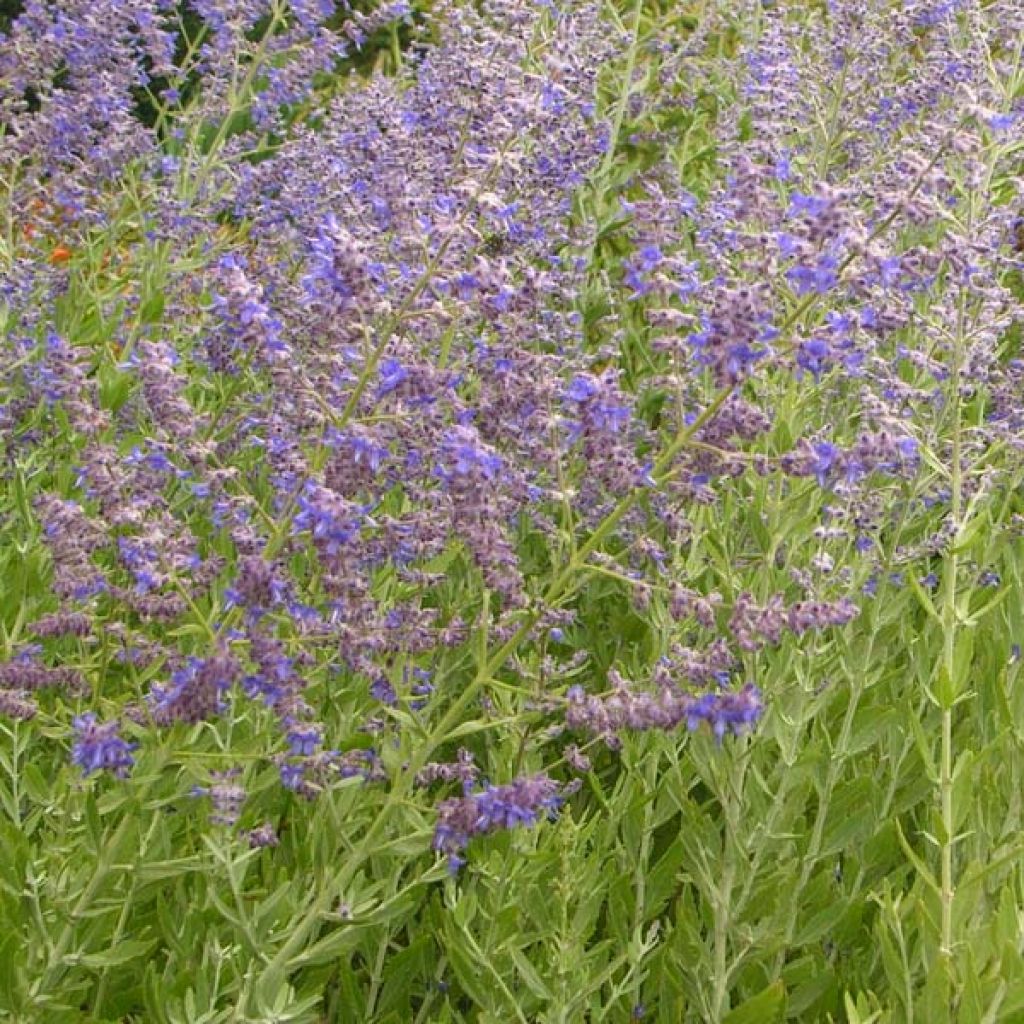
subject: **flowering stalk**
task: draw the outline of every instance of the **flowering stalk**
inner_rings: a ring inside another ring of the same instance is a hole
[[[277,0],[273,0],[269,19],[257,48],[250,60],[249,66],[240,83],[232,81],[225,112],[215,135],[210,143],[205,157],[194,171],[184,173],[179,179],[182,183],[189,183],[189,196],[198,196],[207,178],[214,168],[236,113],[241,108],[240,101],[249,94],[263,69],[263,59],[278,27],[282,24],[285,14],[284,6]],[[195,128],[199,132],[203,126],[200,122]],[[238,70],[236,65],[235,76]]]
[[[942,830],[939,837],[940,855],[940,879],[941,931],[939,953],[948,993],[952,993],[953,971],[953,903],[955,896],[953,852],[955,826],[953,802],[953,708],[957,700],[956,690],[961,682],[956,663],[958,628],[957,591],[959,564],[957,543],[955,539],[944,559],[944,588],[941,612],[943,635],[942,662],[939,671],[939,691],[937,695],[941,706],[940,772],[939,789]],[[948,393],[951,410],[953,436],[950,469],[950,521],[956,539],[962,526],[963,481],[962,476],[962,434],[960,396],[960,379],[963,354],[963,341],[965,292],[961,289]]]

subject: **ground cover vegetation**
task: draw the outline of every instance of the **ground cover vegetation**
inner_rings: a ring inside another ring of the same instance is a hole
[[[4,9],[0,84],[0,1017],[14,1021],[279,1022],[1024,1021],[1024,712],[1022,595],[1024,6],[1019,0],[749,0],[335,4],[332,0],[27,0]]]

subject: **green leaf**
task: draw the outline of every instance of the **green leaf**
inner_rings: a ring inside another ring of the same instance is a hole
[[[988,514],[981,513],[967,522],[962,524],[955,537],[950,549],[953,554],[962,554],[969,550],[972,544],[982,530],[988,533],[990,524]]]
[[[493,980],[483,972],[474,952],[467,952],[463,947],[461,937],[455,929],[450,929],[446,950],[454,973],[459,984],[472,1001],[482,1010],[494,1006]]]
[[[78,964],[93,969],[100,969],[118,966],[143,957],[157,945],[157,939],[146,940],[127,939],[102,952],[83,954],[71,954],[64,960],[71,966]]]
[[[939,893],[940,888],[931,871],[920,857],[912,848],[906,838],[898,821],[894,819],[894,823],[900,844],[906,856],[911,862],[922,879],[935,894]]]
[[[534,967],[520,949],[510,946],[505,947],[513,960],[520,975],[530,991],[543,1000],[549,1001],[553,998],[552,993]]]
[[[796,934],[791,945],[796,948],[803,947],[818,941],[824,936],[834,931],[840,911],[838,907],[830,903],[829,905],[815,912]]]
[[[929,780],[934,784],[938,784],[939,778],[938,768],[932,753],[930,740],[926,735],[923,726],[918,717],[916,709],[910,707],[904,717],[909,724],[918,753],[922,760]]]
[[[357,945],[362,934],[361,929],[345,923],[323,939],[315,943],[304,952],[294,957],[289,963],[289,971],[302,967],[328,963],[336,960],[348,953]]]
[[[722,1024],[775,1024],[783,1019],[786,1010],[787,996],[785,986],[781,980],[776,980],[759,993],[728,1013],[722,1020]]]
[[[907,576],[914,594],[923,610],[927,613],[929,617],[941,623],[941,618],[934,605],[930,596],[917,579],[915,573],[911,572]]]
[[[965,626],[970,627],[975,625],[985,616],[1003,602],[1010,593],[1012,588],[1008,587],[1004,587],[992,598],[983,604],[965,620]]]
[[[38,765],[30,761],[22,765],[22,781],[26,791],[35,803],[44,805],[49,803],[51,798],[51,789]]]

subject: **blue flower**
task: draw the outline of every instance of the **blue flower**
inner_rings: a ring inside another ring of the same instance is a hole
[[[827,342],[821,338],[813,338],[801,345],[797,353],[797,365],[803,371],[807,371],[818,381],[831,364],[831,351]]]
[[[447,854],[449,871],[454,875],[465,862],[462,853],[473,836],[522,825],[533,826],[543,814],[554,815],[563,800],[558,784],[543,773],[535,776],[517,779],[504,786],[487,785],[483,791],[444,801],[439,805],[433,844],[434,849]]]
[[[1003,114],[990,117],[987,122],[991,130],[995,132],[1001,132],[1006,131],[1013,127],[1016,119],[1015,114]]]
[[[790,198],[790,205],[787,212],[787,217],[793,217],[799,214],[803,214],[812,219],[818,218],[828,211],[831,202],[827,198],[794,192]]]
[[[570,383],[565,393],[567,399],[574,402],[582,403],[587,401],[597,394],[599,387],[596,380],[589,375],[577,375]]]
[[[291,754],[299,756],[309,756],[315,753],[321,742],[321,732],[320,727],[314,724],[307,724],[293,723],[288,727],[287,736]]]
[[[395,706],[398,702],[398,696],[391,682],[384,676],[380,676],[370,684],[370,693],[373,698],[388,706]]]
[[[280,765],[280,775],[283,786],[292,791],[298,791],[304,780],[305,772],[305,766],[300,763],[284,763]]]
[[[115,721],[100,724],[94,712],[87,712],[73,719],[74,739],[71,757],[72,762],[80,767],[86,776],[100,770],[109,770],[119,777],[125,777],[135,762],[131,753],[138,745],[129,743],[119,736],[119,723]]]
[[[441,445],[443,463],[438,469],[438,473],[444,480],[449,481],[456,477],[482,476],[485,480],[493,480],[498,476],[504,465],[504,460],[484,444],[473,427],[463,425],[452,428],[445,437]]]
[[[825,294],[838,284],[838,262],[835,256],[821,256],[815,266],[797,265],[785,273],[787,278],[793,285],[797,295],[816,294]]]
[[[814,461],[812,467],[812,471],[820,486],[825,487],[829,477],[837,466],[842,454],[840,449],[835,445],[829,442],[820,442],[813,445]]]
[[[408,370],[397,360],[393,358],[387,358],[382,361],[379,367],[380,383],[377,390],[378,398],[397,389],[408,377]]]

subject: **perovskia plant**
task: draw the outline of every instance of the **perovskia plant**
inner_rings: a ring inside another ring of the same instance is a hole
[[[0,42],[0,444],[0,830],[0,1012],[17,1021],[782,1021],[1010,1021],[1023,1018],[1020,693],[1021,273],[1019,235],[1024,11],[1018,0],[854,0],[692,5],[532,2],[337,4],[323,0],[32,2],[20,6]]]

